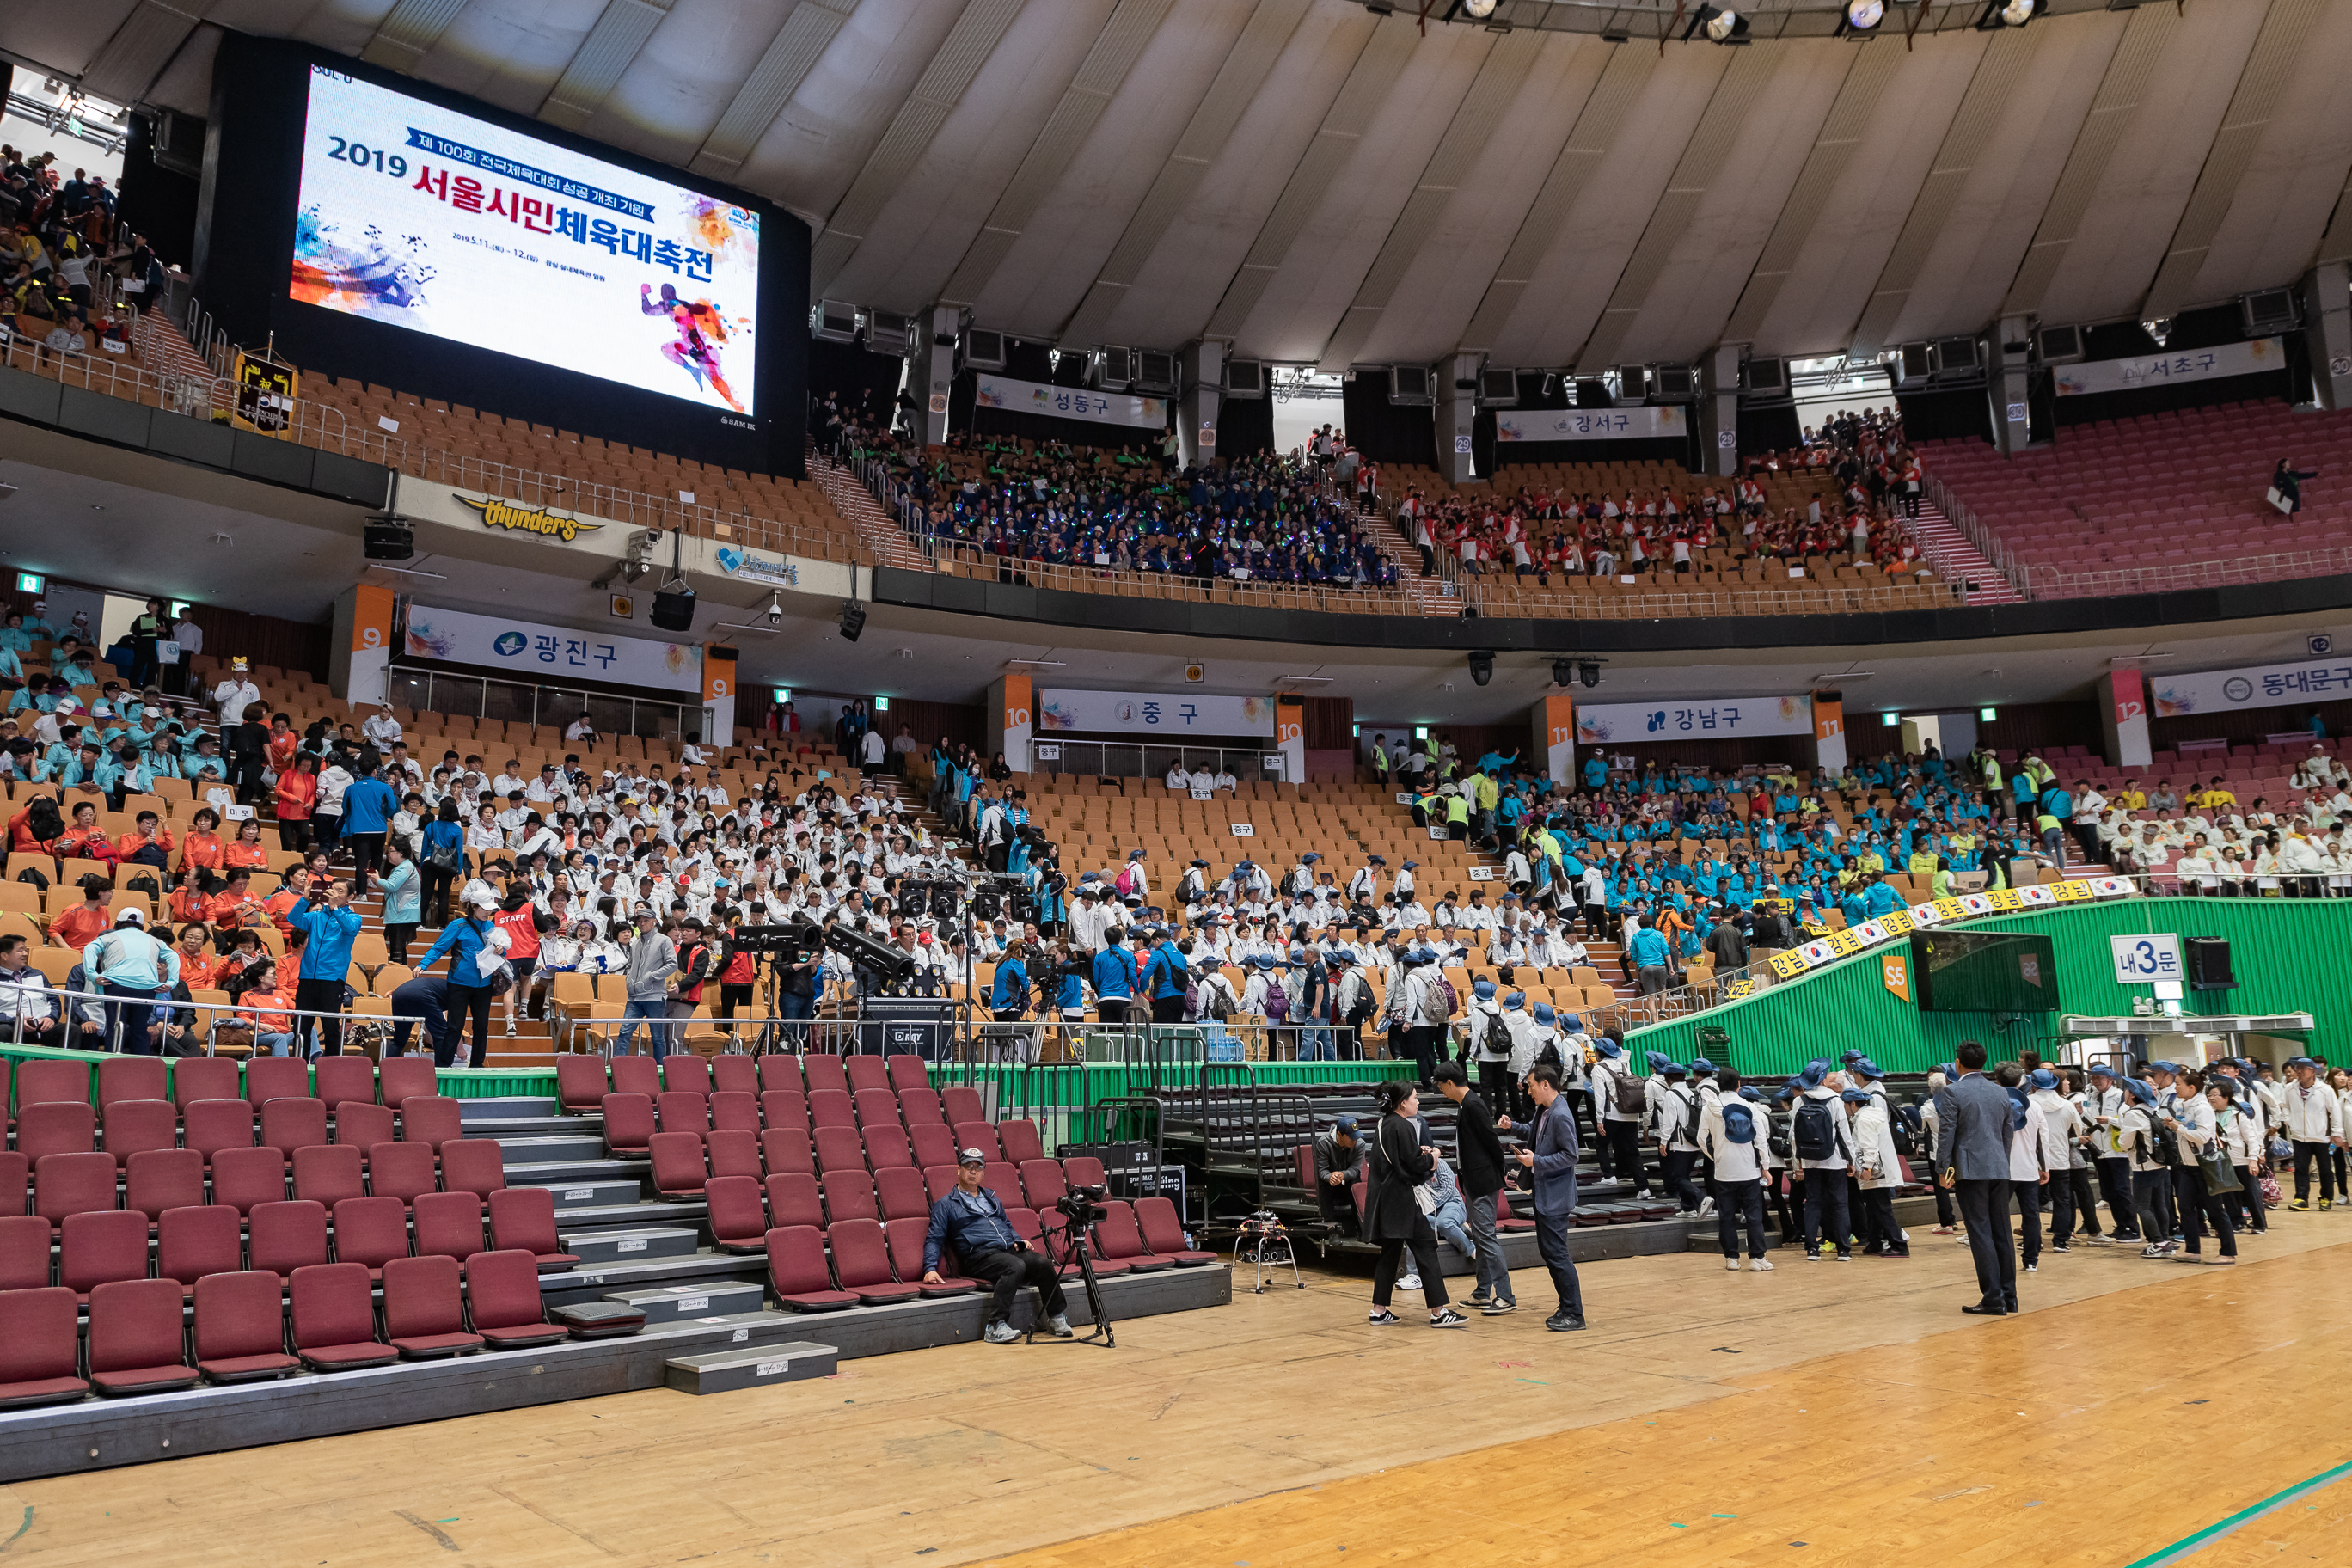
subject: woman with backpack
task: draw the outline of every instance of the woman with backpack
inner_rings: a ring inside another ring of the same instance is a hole
[[[420,837],[418,850],[419,873],[423,879],[423,921],[446,926],[449,918],[449,896],[452,884],[464,870],[466,833],[455,795],[443,797],[433,819],[425,825]]]
[[[2179,1160],[2178,1143],[2156,1118],[2157,1092],[2143,1079],[2128,1079],[2122,1084],[2130,1100],[2120,1119],[2118,1136],[2129,1158],[2134,1207],[2137,1211],[2139,1235],[2147,1240],[2142,1251],[2143,1258],[2168,1258],[2180,1249],[2162,1215],[2162,1195],[2171,1188],[2171,1168]]]
[[[1876,1238],[1875,1256],[1890,1258],[1910,1257],[1906,1232],[1896,1220],[1893,1204],[1895,1193],[1907,1178],[1894,1131],[1892,1110],[1883,1089],[1876,1093],[1860,1089],[1863,1101],[1854,1107],[1851,1126],[1855,1153],[1854,1170],[1867,1214],[1857,1220],[1864,1237]]]
[[[1824,1220],[1838,1260],[1850,1262],[1852,1228],[1847,1198],[1846,1178],[1853,1146],[1852,1130],[1842,1099],[1842,1088],[1829,1086],[1830,1066],[1824,1059],[1809,1061],[1800,1077],[1801,1091],[1794,1103],[1790,1130],[1791,1179],[1801,1183],[1803,1205],[1802,1232],[1807,1261],[1820,1261]]]
[[[1433,1174],[1438,1150],[1422,1142],[1416,1087],[1399,1080],[1386,1080],[1377,1088],[1380,1119],[1370,1156],[1363,1215],[1365,1238],[1381,1248],[1374,1271],[1370,1324],[1387,1326],[1401,1321],[1389,1308],[1404,1253],[1410,1247],[1433,1328],[1465,1327],[1469,1319],[1451,1310],[1437,1256],[1435,1232],[1417,1194]],[[1435,1194],[1430,1194],[1427,1208],[1436,1209]]]

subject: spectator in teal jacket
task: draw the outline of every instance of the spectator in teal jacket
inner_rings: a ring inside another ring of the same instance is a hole
[[[339,879],[330,884],[323,897],[315,888],[288,911],[288,924],[304,934],[295,1003],[298,1010],[327,1015],[323,1017],[297,1016],[294,1032],[299,1049],[309,1058],[321,1053],[310,1044],[314,1026],[320,1026],[325,1055],[340,1055],[346,973],[350,971],[353,943],[363,924],[360,913],[349,907],[350,884]]]

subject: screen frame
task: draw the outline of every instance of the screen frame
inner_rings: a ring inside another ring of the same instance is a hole
[[[460,94],[300,42],[226,34],[215,63],[194,268],[196,297],[233,341],[254,347],[268,342],[305,372],[350,378],[526,422],[727,468],[804,478],[809,226],[803,220],[746,191],[558,129]],[[660,393],[295,300],[289,293],[313,65],[629,172],[746,207],[760,216],[761,236],[753,405],[748,418]]]
[[[1911,935],[1912,963],[1918,994],[1916,1005],[1922,1012],[2038,1013],[2060,1010],[2055,944],[2047,934],[2029,931],[1974,931],[1962,929],[1938,930],[1916,930]],[[1971,958],[1993,948],[2032,943],[2043,957],[2047,972],[2047,1005],[2006,1005],[1991,1008],[1963,1007],[1937,998],[1929,948],[1935,941],[1951,939],[1979,944]]]

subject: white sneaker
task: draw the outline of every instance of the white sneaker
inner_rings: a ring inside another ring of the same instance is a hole
[[[1727,1257],[1724,1261],[1724,1266],[1727,1270],[1736,1271],[1741,1267],[1738,1257]]]
[[[1405,1275],[1397,1281],[1398,1288],[1406,1291],[1417,1290],[1422,1288],[1420,1278],[1416,1271]]]
[[[1056,1314],[1048,1320],[1048,1330],[1055,1338],[1074,1338],[1074,1332],[1065,1315]]]
[[[1716,1201],[1711,1197],[1704,1197],[1696,1212],[1696,1216],[1700,1218],[1711,1217],[1716,1212]]]
[[[1023,1335],[1007,1321],[998,1321],[988,1324],[983,1331],[983,1340],[993,1344],[1008,1344],[1021,1342]]]
[[[1756,1272],[1771,1271],[1775,1268],[1773,1264],[1768,1258],[1759,1257],[1750,1259],[1748,1267],[1750,1270]]]

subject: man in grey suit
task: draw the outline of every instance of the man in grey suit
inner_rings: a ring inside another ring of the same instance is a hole
[[[1518,1152],[1518,1161],[1532,1175],[1539,1252],[1560,1300],[1558,1310],[1545,1323],[1553,1331],[1580,1331],[1586,1328],[1579,1279],[1570,1250],[1568,1236],[1576,1202],[1577,1133],[1572,1111],[1560,1091],[1559,1068],[1548,1063],[1535,1066],[1528,1073],[1528,1089],[1538,1108],[1531,1146]]]
[[[1980,1300],[1961,1310],[1972,1315],[2000,1316],[2019,1310],[2016,1280],[2016,1259],[2008,1211],[2011,1099],[1984,1071],[1988,1053],[1982,1043],[1965,1041],[1956,1052],[1960,1077],[1937,1094],[1937,1136],[1935,1163],[1938,1185],[1956,1189],[1980,1290]]]

